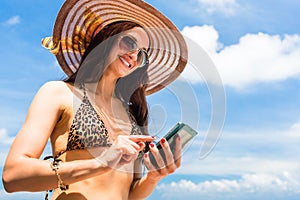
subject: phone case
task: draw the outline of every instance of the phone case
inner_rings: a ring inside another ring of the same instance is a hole
[[[180,122],[179,122],[164,136],[170,145],[173,145],[177,135],[181,136],[180,137],[181,145],[182,149],[192,138],[198,134],[197,131],[196,131],[188,125],[184,123]],[[161,147],[160,141],[156,143],[158,149],[162,148]]]

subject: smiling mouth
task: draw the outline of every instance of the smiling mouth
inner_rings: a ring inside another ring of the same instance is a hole
[[[119,58],[123,64],[125,64],[129,69],[131,67],[131,63],[130,65],[122,56],[119,56]]]

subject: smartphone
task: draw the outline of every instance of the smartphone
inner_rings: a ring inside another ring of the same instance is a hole
[[[194,137],[198,134],[197,131],[196,131],[188,125],[184,123],[180,122],[178,122],[164,137],[168,142],[171,145],[175,144],[175,140],[178,135],[180,137],[181,147],[182,148]],[[162,148],[160,143],[159,140],[156,144],[158,149],[160,149]]]
[[[176,139],[178,135],[180,138],[181,146],[182,150],[190,140],[198,134],[198,132],[196,131],[188,125],[184,123],[180,122],[178,122],[164,137],[168,142],[172,152],[174,153],[175,149]],[[161,155],[166,162],[165,155],[162,149],[162,147],[160,143],[160,141],[159,140],[156,144],[157,148],[158,148]],[[157,166],[157,165],[153,156],[151,152],[150,151],[149,156],[151,161],[153,165]],[[146,144],[146,146],[144,150],[145,153],[149,151],[149,144]]]

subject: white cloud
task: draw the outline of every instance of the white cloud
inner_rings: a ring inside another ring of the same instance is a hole
[[[14,139],[14,137],[9,136],[6,129],[2,128],[0,130],[0,144],[10,145]]]
[[[219,37],[219,33],[215,30],[213,26],[209,25],[204,25],[202,26],[196,26],[190,27],[186,26],[182,31],[182,34],[192,40],[203,48],[210,54],[214,54],[224,46],[222,44],[218,42]]]
[[[291,128],[287,131],[287,135],[290,137],[295,138],[293,139],[298,139],[296,138],[300,139],[300,122],[296,122],[298,123],[293,124]]]
[[[213,175],[217,176],[236,175],[238,176],[242,174],[251,173],[268,173],[277,174],[283,171],[288,170],[295,171],[300,168],[299,159],[289,160],[283,160],[288,158],[283,158],[278,156],[277,159],[269,157],[268,155],[261,156],[258,154],[265,154],[265,152],[256,152],[256,155],[246,155],[249,154],[247,151],[240,151],[239,153],[245,155],[235,155],[229,156],[227,152],[222,153],[220,152],[214,153],[209,156],[203,160],[198,159],[199,155],[194,153],[190,156],[187,155],[187,153],[183,156],[182,167],[178,169],[177,174],[194,174]],[[273,152],[268,152],[271,154]],[[239,151],[238,149],[235,151]]]
[[[182,199],[188,197],[192,197],[188,199],[202,199],[199,197],[204,197],[209,195],[212,198],[205,198],[208,199],[223,199],[227,197],[229,199],[245,199],[245,196],[251,195],[252,199],[256,197],[255,199],[266,199],[264,198],[258,198],[264,195],[270,199],[278,199],[278,195],[291,196],[300,196],[300,190],[299,173],[296,174],[288,171],[283,171],[280,175],[266,174],[243,174],[240,178],[222,179],[218,179],[214,180],[195,183],[195,182],[188,180],[181,180],[177,182],[172,182],[168,184],[164,183],[159,185],[157,189],[161,192],[165,199]]]
[[[10,26],[12,26],[20,23],[20,21],[21,21],[19,16],[14,16],[10,18],[3,24]]]
[[[238,3],[234,0],[198,0],[199,4],[203,6],[207,13],[214,14],[212,13],[220,12],[227,15],[234,15],[239,7]]]
[[[204,48],[216,66],[224,84],[235,88],[242,89],[252,84],[261,82],[280,81],[290,78],[296,77],[300,75],[300,63],[299,59],[300,55],[300,35],[285,35],[282,37],[278,35],[270,35],[262,33],[254,34],[248,34],[240,38],[239,43],[224,47],[221,49],[222,45],[218,40],[218,33],[213,26],[203,25],[205,26],[186,27],[182,30],[183,35],[197,43],[200,47]],[[193,77],[192,81],[195,82],[196,78],[194,73],[187,69],[186,76],[189,77]],[[200,76],[198,76],[198,81],[202,81]],[[190,49],[190,51],[194,51],[196,49]]]
[[[298,122],[296,122],[289,128],[285,130],[269,131],[264,130],[228,132],[229,131],[224,132],[215,147],[209,155],[203,159],[200,159],[200,151],[203,144],[205,133],[200,132],[193,143],[186,149],[184,150],[182,158],[182,167],[178,169],[177,174],[189,174],[216,175],[220,176],[233,175],[239,176],[243,174],[273,174],[277,175],[285,171],[297,171],[300,167],[300,160],[298,155],[300,151],[299,142],[300,144],[300,126]]]

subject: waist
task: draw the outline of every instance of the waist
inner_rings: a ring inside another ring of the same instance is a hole
[[[131,184],[133,179],[133,175],[131,174],[118,171],[112,171],[107,173],[74,183],[69,185],[69,189],[63,193],[59,194],[58,189],[54,190],[52,199],[67,200],[123,200],[127,200]]]
[[[64,200],[123,200],[127,200],[130,188],[133,178],[133,162],[117,169],[80,181],[74,183],[69,185],[69,188],[66,192],[59,194],[58,190],[54,190],[53,194],[51,199]],[[92,159],[95,157],[87,150],[73,150],[64,152],[59,158],[64,162],[76,160]]]

